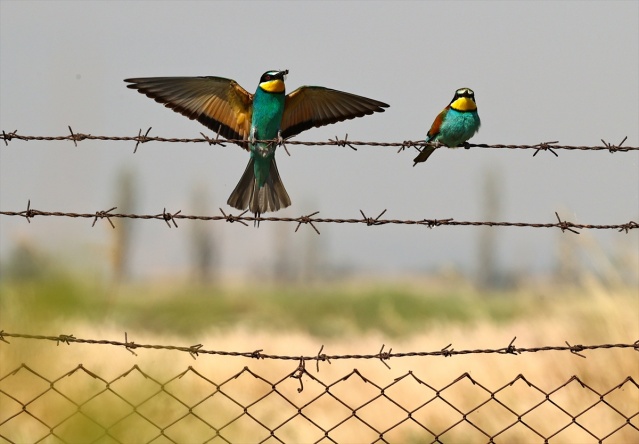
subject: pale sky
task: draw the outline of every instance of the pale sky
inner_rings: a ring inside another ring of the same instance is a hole
[[[65,135],[68,125],[81,134],[133,136],[152,126],[151,136],[197,137],[208,129],[125,87],[124,77],[213,75],[232,78],[253,93],[263,71],[289,68],[288,92],[302,85],[320,85],[377,99],[390,104],[386,112],[301,133],[296,140],[317,141],[347,134],[353,140],[398,142],[423,139],[433,120],[461,86],[475,90],[482,127],[471,143],[530,144],[556,140],[565,145],[600,145],[600,139],[636,147],[639,143],[639,2],[141,2],[0,1],[0,129],[27,135]],[[572,223],[613,224],[639,220],[639,153],[557,151],[560,157],[526,150],[437,150],[426,163],[413,168],[414,150],[397,154],[394,148],[361,147],[357,152],[346,148],[289,146],[290,158],[282,149],[276,154],[279,170],[293,203],[291,207],[270,215],[294,217],[316,211],[324,218],[359,218],[359,209],[374,217],[385,208],[390,219],[431,219],[482,220],[482,176],[492,169],[500,175],[501,221],[555,223],[555,210]],[[192,194],[200,186],[209,194],[209,214],[239,213],[225,204],[248,162],[248,154],[237,146],[212,147],[202,144],[145,143],[133,154],[134,143],[85,141],[76,148],[71,142],[14,142],[0,148],[0,208],[4,211],[22,211],[30,198],[33,208],[45,211],[93,212],[115,206],[117,172],[127,166],[137,174],[138,213],[161,213],[163,208],[193,215]],[[437,269],[451,264],[470,271],[476,264],[478,228],[397,226],[320,225],[319,244],[328,263],[383,273]],[[28,239],[63,257],[103,255],[112,233],[105,220],[93,227],[88,219],[35,218],[29,225],[24,219],[4,216],[0,218],[0,257],[5,258],[17,240]],[[294,234],[295,225],[265,223],[259,228],[211,221],[225,271],[251,272],[276,259],[276,242],[288,234],[289,254],[299,255],[313,233],[309,226]],[[138,276],[187,269],[191,221],[181,221],[179,229],[168,229],[163,221],[135,221],[134,268]],[[548,270],[555,258],[560,231],[508,228],[497,231],[500,264],[507,269]],[[639,229],[629,234],[587,231],[606,249],[639,244]]]

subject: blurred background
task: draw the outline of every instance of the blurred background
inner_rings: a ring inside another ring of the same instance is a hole
[[[29,224],[24,218],[0,216],[0,330],[37,334],[72,333],[79,337],[119,339],[126,330],[139,343],[201,343],[210,348],[314,355],[323,343],[331,353],[374,353],[391,341],[395,351],[438,350],[452,342],[456,348],[504,347],[516,335],[520,346],[563,345],[567,339],[576,343],[634,342],[639,336],[639,231],[583,230],[578,235],[556,229],[318,224],[319,236],[308,226],[265,222],[258,228],[220,222],[180,221],[177,230],[160,221],[115,219],[115,230],[104,220],[35,217]],[[131,137],[152,127],[150,136],[196,138],[210,130],[125,87],[125,77],[214,75],[231,78],[253,93],[263,71],[288,68],[287,92],[303,85],[320,85],[389,102],[386,112],[301,133],[295,140],[320,141],[347,135],[349,140],[393,142],[423,139],[433,120],[461,86],[475,90],[482,127],[471,143],[597,145],[602,141],[639,145],[639,2],[133,2],[1,1],[0,6],[0,130],[26,135],[53,136],[75,133]],[[620,224],[639,219],[639,152],[577,151],[540,152],[496,149],[438,150],[426,163],[413,167],[414,149],[289,146],[277,153],[279,171],[294,204],[273,216],[294,217],[319,211],[318,218],[375,217],[385,209],[384,218],[555,223],[555,211],[566,221],[589,224]],[[238,147],[148,142],[133,153],[135,142],[82,141],[28,142],[14,140],[0,147],[0,208],[4,211],[38,210],[89,213],[117,206],[119,213],[159,214],[163,211],[200,215],[239,214],[225,203],[244,170],[249,155]],[[357,367],[378,382],[411,370],[444,384],[466,371],[497,387],[522,372],[547,383],[550,390],[575,373],[606,391],[627,376],[639,377],[636,359],[613,350],[586,361],[567,354],[493,361],[491,357],[448,359],[435,367],[416,360]],[[134,364],[175,375],[194,361],[160,354],[109,352],[109,363],[96,347],[0,346],[0,377],[24,362],[55,378],[79,362],[116,374]],[[246,364],[212,357],[196,361],[199,369],[211,376]],[[327,382],[352,370],[354,363],[342,361],[322,368]],[[266,375],[285,374],[293,368],[249,361]]]
[[[151,135],[170,137],[199,137],[212,131],[125,87],[124,78],[140,76],[211,75],[233,78],[253,93],[264,70],[289,68],[288,92],[302,85],[321,85],[374,98],[392,105],[385,113],[307,131],[296,138],[310,141],[347,136],[352,140],[397,142],[423,139],[433,120],[460,86],[474,88],[483,125],[473,143],[534,144],[553,140],[572,145],[600,145],[600,140],[637,146],[639,126],[639,51],[636,2],[470,3],[425,2],[319,3],[273,2],[1,2],[0,124],[3,130],[32,135],[65,135],[69,124],[76,133],[134,136],[152,126]],[[1,218],[0,255],[4,264],[24,242],[74,266],[106,267],[107,261],[131,278],[189,274],[207,260],[206,268],[220,276],[252,277],[282,273],[289,277],[359,273],[388,276],[437,273],[445,269],[468,275],[486,274],[486,266],[506,280],[512,274],[547,274],[557,267],[560,239],[568,237],[556,230],[403,227],[320,226],[320,238],[309,227],[294,235],[292,226],[265,223],[257,230],[237,224],[186,222],[177,230],[168,230],[163,222],[117,221],[118,231],[103,223],[92,228],[86,220],[38,219],[27,225],[22,218]],[[319,217],[360,217],[359,209],[374,217],[386,208],[388,218],[555,222],[554,211],[571,222],[599,224],[624,223],[639,216],[639,153],[580,152],[538,153],[522,150],[439,150],[429,163],[412,168],[414,149],[398,153],[393,148],[290,147],[291,156],[278,152],[279,169],[294,204],[276,215],[294,217],[320,210]],[[134,142],[83,141],[77,148],[70,142],[13,142],[0,150],[1,209],[23,210],[28,200],[39,210],[92,212],[117,206],[119,210],[156,214],[166,207],[167,211],[209,215],[235,211],[225,203],[248,162],[246,152],[232,145],[146,143],[133,155]],[[594,243],[610,255],[639,248],[639,233],[591,232]]]

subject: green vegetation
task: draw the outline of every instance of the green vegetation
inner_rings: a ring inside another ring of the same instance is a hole
[[[379,332],[388,336],[404,336],[452,323],[467,324],[481,321],[508,322],[520,317],[538,314],[543,308],[537,300],[534,305],[529,297],[514,297],[510,295],[479,295],[467,289],[436,291],[426,285],[388,284],[333,284],[321,287],[306,287],[299,285],[272,284],[267,286],[248,285],[240,286],[181,284],[175,281],[163,284],[110,284],[62,273],[51,273],[26,280],[3,279],[0,283],[0,306],[3,312],[14,316],[3,316],[3,329],[8,330],[8,323],[21,319],[20,331],[27,319],[35,326],[57,321],[67,325],[72,321],[109,322],[130,329],[190,334],[210,329],[227,329],[240,326],[263,331],[298,331],[321,337],[338,337],[345,334]]]

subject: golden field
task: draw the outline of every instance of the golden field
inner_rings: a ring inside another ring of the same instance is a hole
[[[386,361],[390,369],[377,359],[333,359],[319,364],[319,373],[313,360],[306,363],[301,392],[297,359],[279,360],[201,354],[195,359],[185,352],[137,348],[134,353],[112,345],[65,343],[10,337],[0,348],[0,435],[10,442],[91,442],[402,442],[478,443],[491,441],[504,443],[553,442],[639,442],[639,387],[627,377],[639,382],[639,355],[632,349],[582,350],[585,359],[566,350],[519,354],[471,354],[442,357],[398,357]],[[481,293],[462,281],[410,279],[379,283],[370,278],[310,287],[272,283],[261,287],[250,284],[187,285],[174,280],[159,284],[101,284],[62,274],[26,281],[2,281],[0,302],[2,330],[6,332],[123,341],[125,331],[134,343],[185,346],[200,344],[207,350],[247,352],[261,349],[266,355],[313,356],[320,352],[329,355],[373,355],[383,349],[395,353],[441,350],[450,343],[453,350],[495,349],[506,347],[515,336],[515,347],[528,347],[632,343],[639,338],[639,299],[636,287],[606,286],[590,276],[577,285],[530,284],[518,289]]]

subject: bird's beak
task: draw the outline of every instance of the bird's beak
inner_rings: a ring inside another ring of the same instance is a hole
[[[288,75],[289,71],[287,68],[286,70],[280,71],[280,75],[281,74],[283,79],[285,80],[286,75]]]

